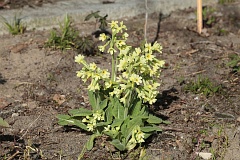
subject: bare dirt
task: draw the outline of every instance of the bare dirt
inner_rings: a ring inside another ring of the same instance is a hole
[[[46,3],[53,4],[57,2],[62,0],[0,0],[0,9],[20,9],[24,7],[32,7],[30,8],[42,7],[43,4],[48,4]]]
[[[150,107],[154,113],[172,124],[162,126],[164,132],[155,134],[146,142],[147,154],[147,159],[164,160],[190,160],[201,159],[195,152],[212,153],[212,159],[240,160],[240,125],[240,74],[233,71],[227,64],[230,60],[229,56],[233,54],[240,56],[240,15],[235,7],[240,5],[238,2],[233,4],[212,6],[215,10],[212,14],[215,18],[211,25],[206,26],[201,36],[196,31],[195,9],[189,9],[175,12],[170,15],[160,18],[159,13],[150,15],[148,23],[148,41],[156,40],[162,44],[164,53],[158,57],[167,61],[161,76],[162,85],[159,89],[158,102]],[[28,31],[21,36],[3,35],[0,39],[0,115],[10,124],[12,128],[1,128],[0,133],[0,159],[46,159],[53,160],[57,159],[76,160],[89,136],[78,128],[64,127],[58,125],[56,115],[66,113],[70,109],[82,107],[89,107],[86,91],[86,86],[76,76],[76,71],[82,67],[74,62],[74,57],[80,53],[74,50],[67,51],[53,50],[43,47],[45,42],[50,35],[50,31]],[[84,154],[84,159],[136,159],[139,153],[137,149],[131,153],[119,155],[109,151],[104,137],[96,141],[94,149]],[[222,86],[221,92],[208,96],[186,92],[185,88],[192,80],[196,80],[200,75],[211,80],[214,84]],[[129,43],[136,47],[143,38],[144,15],[129,19],[123,19],[129,30],[130,38]],[[106,54],[86,57],[88,61],[93,61],[102,67],[109,67],[110,57]],[[93,23],[79,24],[75,23],[77,28],[81,30],[88,28],[85,33],[92,33]]]

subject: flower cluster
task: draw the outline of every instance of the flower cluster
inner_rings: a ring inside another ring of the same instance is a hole
[[[86,116],[86,118],[83,118],[82,121],[83,123],[87,123],[87,127],[88,131],[92,131],[96,128],[97,122],[104,121],[104,115],[103,111],[99,111],[101,110],[97,111],[90,116]]]
[[[132,135],[130,141],[129,139],[128,145],[129,149],[130,149],[134,148],[137,143],[141,143],[146,141],[144,141],[145,135],[146,134],[142,132],[140,128],[141,127],[137,125],[132,131]]]
[[[100,51],[104,52],[108,47],[107,51],[116,59],[113,63],[112,71],[111,76],[115,78],[110,79],[110,73],[106,70],[102,70],[97,67],[95,63],[91,63],[88,65],[85,61],[83,55],[76,56],[75,61],[83,65],[82,70],[77,72],[77,76],[83,79],[85,83],[87,79],[91,78],[91,83],[87,88],[92,91],[100,90],[101,85],[104,84],[103,88],[106,89],[112,88],[112,91],[108,94],[111,96],[115,96],[119,98],[121,102],[126,103],[126,97],[127,99],[131,91],[137,92],[138,98],[142,99],[144,103],[145,102],[152,104],[156,102],[157,88],[160,85],[157,81],[157,77],[159,77],[161,71],[161,67],[164,65],[164,61],[158,60],[154,54],[156,52],[162,53],[162,46],[156,42],[152,45],[151,43],[147,43],[143,46],[134,49],[126,44],[127,39],[129,35],[123,30],[126,30],[126,26],[122,22],[112,21],[110,24],[112,31],[112,36],[111,38],[104,34],[104,33],[100,35],[100,41],[106,41],[105,45],[99,47]],[[117,51],[120,54],[115,58],[114,55]]]
[[[91,79],[91,83],[88,87],[89,90],[91,91],[100,90],[100,83],[103,81],[109,81],[110,74],[107,69],[103,69],[103,70],[98,67],[97,66],[94,62],[89,64],[87,64],[85,60],[83,55],[79,55],[75,57],[75,62],[76,62],[83,65],[83,68],[79,71],[77,71],[77,77],[79,77],[85,82],[89,79]]]
[[[111,22],[111,27],[113,31],[113,40],[106,42],[105,46],[100,46],[103,52],[108,44],[113,42],[112,49],[115,53],[117,48],[119,52],[117,59],[118,60],[117,67],[118,74],[116,82],[118,83],[113,86],[111,86],[109,82],[105,83],[107,88],[113,87],[114,89],[110,94],[111,96],[115,95],[120,98],[121,102],[125,103],[129,92],[129,90],[135,90],[138,94],[138,98],[142,99],[144,103],[147,102],[151,104],[157,100],[155,98],[157,94],[157,88],[160,84],[156,82],[156,78],[160,76],[161,69],[165,62],[157,59],[153,52],[162,52],[162,46],[156,42],[152,45],[151,43],[146,43],[143,47],[139,47],[134,49],[126,44],[126,41],[129,35],[124,31],[127,27],[120,22],[120,26],[116,21]],[[108,39],[105,34],[101,34],[100,40],[104,41]],[[117,35],[122,32],[122,36]],[[114,45],[116,49],[113,49]],[[112,53],[108,50],[107,52]]]

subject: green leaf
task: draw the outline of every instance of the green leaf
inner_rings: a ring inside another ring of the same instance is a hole
[[[111,100],[113,108],[112,113],[113,116],[117,119],[124,119],[124,108],[122,104],[121,105],[120,101],[115,97]]]
[[[7,128],[11,126],[4,120],[0,117],[0,127],[2,127]]]
[[[121,143],[119,139],[115,139],[111,142],[110,143],[115,146],[118,150],[123,151],[124,151],[126,147],[125,146],[125,145]]]
[[[97,109],[95,109],[97,105],[97,98],[95,92],[91,91],[88,91],[88,95],[90,104],[95,111]]]
[[[108,124],[112,123],[113,119],[112,111],[112,107],[110,106],[106,109],[105,113],[106,117],[107,120],[105,120],[109,123]]]
[[[141,131],[144,132],[149,132],[162,131],[162,129],[156,126],[144,126],[146,127],[141,127]]]
[[[134,106],[133,105],[132,109],[133,107],[131,115],[134,116],[138,116],[142,108],[142,101],[140,100],[138,100]]]
[[[108,101],[108,99],[104,99],[106,100],[101,101],[99,105],[100,106],[100,110],[101,108],[102,110],[107,107]]]
[[[95,125],[99,127],[102,126],[106,126],[110,123],[104,122],[99,122]]]
[[[91,136],[86,145],[87,149],[87,150],[91,150],[93,147],[94,142],[95,138],[99,137],[101,135],[99,134],[95,134],[91,135]]]
[[[144,139],[146,139],[150,137],[150,136],[154,134],[150,132],[146,132],[144,135]]]
[[[129,150],[130,150],[134,149],[137,143],[128,141],[127,146],[126,144],[126,149]]]
[[[77,109],[74,109],[69,111],[69,114],[73,115],[71,116],[73,117],[88,116],[92,114],[92,111],[87,109],[81,108]]]
[[[81,128],[82,129],[88,131],[87,127],[84,123],[83,124],[81,120],[79,120],[73,119],[73,125],[74,125]]]
[[[162,119],[151,114],[149,114],[149,117],[147,121],[149,124],[159,124],[163,122],[163,120]]]
[[[121,129],[121,130],[123,134],[126,139],[127,142],[131,136],[132,132],[132,131],[136,126],[140,126],[143,125],[143,122],[141,117],[134,117],[133,119],[129,121],[129,120],[124,121],[125,125],[125,127],[123,127],[124,130]]]
[[[64,125],[62,126],[74,123],[74,121],[73,120],[69,120],[72,118],[68,115],[60,115],[62,114],[58,115],[57,114],[58,122],[59,125]]]
[[[171,124],[171,122],[169,121],[164,121],[161,123],[167,124]]]
[[[111,125],[113,127],[117,127],[118,125],[120,128],[124,120],[122,119],[115,119]]]
[[[97,12],[93,12],[88,15],[85,17],[85,21],[87,21],[91,19],[92,17],[96,18],[96,17],[100,11],[95,11]]]
[[[104,134],[108,135],[111,139],[115,139],[116,137],[119,133],[116,131],[104,131]]]

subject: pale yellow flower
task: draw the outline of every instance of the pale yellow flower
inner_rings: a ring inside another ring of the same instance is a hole
[[[162,47],[159,43],[155,42],[152,47],[152,49],[158,51],[160,53],[162,53]]]
[[[118,52],[113,48],[109,48],[107,52],[111,54],[112,55],[116,52]]]
[[[100,33],[99,40],[104,41],[108,38],[107,37],[105,33],[102,33],[101,35]]]
[[[158,61],[158,63],[157,63],[159,67],[163,67],[165,65],[165,61],[161,60],[162,61]]]
[[[94,63],[90,63],[89,68],[89,70],[94,71],[97,69],[97,65],[93,62]]]
[[[151,43],[146,43],[145,46],[145,52],[152,52],[152,48]]]
[[[122,71],[125,70],[128,62],[128,60],[124,58],[125,59],[122,59],[120,60],[118,66],[117,64],[118,70],[118,71]]]
[[[118,28],[118,21],[113,21],[110,23],[110,27],[113,29],[114,28]]]
[[[105,50],[105,46],[98,46],[99,50],[99,51],[104,52]]]
[[[136,50],[135,51],[137,55],[140,55],[142,51],[141,50],[139,47],[134,49]]]
[[[80,64],[84,62],[84,56],[80,54],[77,56],[75,56],[75,62],[76,62]]]
[[[87,127],[88,131],[93,131],[94,129],[94,125],[92,124],[87,124]]]
[[[122,37],[122,38],[126,40],[129,36],[128,33],[125,32]]]
[[[129,76],[130,75],[126,72],[123,72],[122,75],[122,77],[127,79]]]
[[[88,119],[84,118],[83,117],[82,122],[87,122],[87,120]]]
[[[136,136],[136,141],[139,143],[145,142],[144,139],[145,133],[141,132],[143,131],[138,131],[135,136]]]
[[[97,112],[93,113],[93,117],[94,119],[99,121],[102,120],[102,113],[99,111],[95,111]]]
[[[136,74],[132,74],[129,79],[130,81],[137,84],[138,86],[141,82],[142,84],[142,77]]]
[[[101,76],[104,80],[105,79],[110,77],[110,74],[107,69],[105,69],[101,71]]]
[[[105,87],[108,88],[110,88],[112,86],[112,82],[110,81],[108,82],[107,80],[105,83]]]
[[[111,125],[106,126],[108,127],[104,127],[105,132],[106,131],[110,131]]]
[[[126,45],[125,41],[121,40],[118,40],[116,43],[116,45],[120,47]]]
[[[146,55],[145,56],[148,61],[152,61],[155,56],[150,53],[146,53]]]

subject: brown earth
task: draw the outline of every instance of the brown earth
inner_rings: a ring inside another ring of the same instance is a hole
[[[158,57],[167,61],[161,76],[162,85],[159,89],[158,102],[150,107],[156,114],[172,123],[168,125],[162,125],[163,132],[155,134],[146,142],[147,154],[147,159],[164,160],[190,160],[201,159],[195,152],[212,153],[212,159],[239,160],[240,140],[240,74],[233,71],[227,64],[231,60],[229,56],[233,54],[240,56],[240,16],[237,9],[239,3],[213,6],[214,12],[210,14],[215,20],[210,25],[206,25],[202,35],[196,33],[195,9],[190,9],[174,12],[170,15],[160,18],[158,13],[150,15],[148,23],[148,41],[156,40],[162,44],[164,53]],[[70,109],[82,107],[89,107],[86,92],[86,86],[76,76],[76,71],[82,67],[74,62],[74,57],[78,55],[78,51],[72,50],[64,52],[43,47],[50,34],[50,31],[28,31],[24,34],[15,36],[9,35],[1,35],[0,42],[0,116],[10,123],[11,128],[0,129],[0,159],[47,159],[51,160],[64,159],[76,160],[89,136],[78,128],[64,127],[57,125],[56,114],[66,113]],[[140,152],[136,149],[131,153],[118,155],[117,151],[111,154],[108,150],[104,137],[96,141],[94,149],[84,154],[84,159],[136,159]],[[196,80],[200,75],[211,80],[216,85],[222,86],[221,92],[208,96],[186,92],[185,88],[192,80]],[[123,19],[129,30],[130,38],[129,42],[136,47],[143,38],[144,15],[129,19]],[[111,60],[107,54],[86,57],[88,61],[93,61],[103,68],[108,68]],[[81,30],[88,28],[93,29],[95,25],[91,23],[81,24],[75,23],[77,28]],[[88,33],[93,31],[88,29]]]
[[[51,3],[49,4],[53,4],[59,1],[62,1],[60,0],[0,0],[0,9],[19,9],[25,7],[30,7],[34,8],[36,7],[40,7],[44,4]]]

